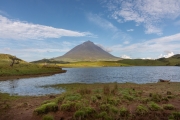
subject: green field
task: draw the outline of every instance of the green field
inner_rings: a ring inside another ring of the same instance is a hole
[[[37,61],[31,62],[34,63],[46,63],[55,65],[55,64],[61,67],[112,67],[129,66],[180,66],[180,55],[178,54],[176,55],[175,55],[169,58],[161,58],[153,60],[143,59],[124,59],[117,61],[82,61],[74,62],[58,61],[54,61],[50,59],[44,59]]]
[[[61,68],[59,66],[53,65],[46,65],[30,63],[26,62],[22,60],[20,60],[12,66],[9,66],[12,64],[12,60],[8,58],[12,56],[10,55],[4,54],[0,54],[0,77],[13,76],[18,76],[33,75],[50,74],[63,72]]]

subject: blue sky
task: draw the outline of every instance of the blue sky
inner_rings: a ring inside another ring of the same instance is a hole
[[[52,0],[0,0],[0,53],[4,53],[11,54],[28,61],[38,60],[44,58],[50,58],[60,56],[64,54],[77,45],[85,41],[90,40],[115,56],[126,58],[149,58],[155,59],[161,57],[168,57],[176,54],[180,54],[180,0]]]

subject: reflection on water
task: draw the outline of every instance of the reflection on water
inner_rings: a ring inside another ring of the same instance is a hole
[[[171,81],[175,81],[180,82],[180,67],[176,67],[172,66],[173,67],[115,67],[95,68],[66,68],[67,72],[62,74],[58,74],[51,76],[42,77],[36,78],[21,79],[15,80],[1,81],[0,84],[0,91],[3,92],[12,94],[25,95],[35,95],[56,94],[63,92],[64,90],[55,89],[50,87],[46,88],[40,87],[41,86],[57,84],[68,83],[105,83],[114,82],[123,83],[127,82],[140,83],[150,83],[157,82],[159,78],[160,79],[170,79]]]

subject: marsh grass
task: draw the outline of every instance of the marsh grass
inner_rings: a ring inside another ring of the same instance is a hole
[[[165,110],[174,110],[175,109],[174,105],[170,104],[164,104],[163,107]]]
[[[109,85],[104,85],[103,87],[103,91],[104,95],[110,95],[111,91]]]
[[[180,112],[174,112],[169,116],[169,120],[180,120]]]
[[[163,110],[162,109],[162,107],[161,107],[157,104],[153,102],[150,102],[148,105],[150,110],[155,111]]]
[[[66,92],[61,94],[58,98],[57,96],[53,101],[53,99],[48,102],[54,102],[60,105],[60,112],[71,114],[73,119],[81,120],[96,119],[108,120],[125,119],[130,119],[134,117],[134,116],[143,117],[147,115],[161,114],[161,112],[171,109],[172,106],[169,106],[169,104],[163,104],[166,102],[170,102],[163,99],[169,99],[166,94],[159,94],[162,92],[154,91],[149,92],[143,91],[147,89],[139,89],[140,84],[138,87],[133,87],[137,85],[133,84],[127,83],[122,86],[121,84],[110,83],[108,84],[82,84],[76,83],[78,84],[74,84],[60,85],[61,87],[66,88]],[[159,118],[160,117],[156,115],[151,119]],[[114,90],[117,92],[112,92],[112,90]],[[162,108],[160,105],[163,103]],[[85,92],[87,91],[92,91],[90,92]],[[99,89],[94,89],[94,88],[98,88]],[[59,101],[60,102],[55,102],[55,101]]]
[[[58,111],[58,107],[57,103],[53,102],[49,102],[51,103],[47,103],[42,105],[34,110],[34,114],[35,113],[39,115],[39,114],[43,114],[53,111],[51,112],[55,112]]]
[[[125,118],[129,117],[130,113],[128,109],[124,107],[122,107],[122,109],[121,107],[119,111],[120,113],[120,117],[125,117]]]
[[[47,115],[43,116],[43,119],[41,120],[54,120],[54,117],[51,115]]]
[[[136,109],[136,114],[141,115],[145,115],[149,112],[147,107],[143,105],[138,105]]]

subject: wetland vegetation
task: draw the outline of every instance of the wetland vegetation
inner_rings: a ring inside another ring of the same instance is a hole
[[[40,119],[47,120],[45,119],[60,120],[90,120],[94,119],[101,120],[117,120],[121,119],[126,120],[132,120],[149,119],[180,120],[180,83],[166,82],[168,83],[153,83],[145,84],[123,83],[108,83],[104,84],[100,83],[92,84],[62,84],[50,86],[57,89],[62,88],[66,89],[66,92],[58,95],[51,95],[36,97],[21,97],[9,96],[6,94],[0,94],[1,98],[0,102],[1,112],[1,119],[8,117],[9,119],[20,118],[24,118],[28,115],[30,115],[29,119]],[[15,112],[18,107],[19,109],[15,116]],[[22,104],[17,104],[20,100]],[[3,104],[4,102],[8,105]],[[7,97],[2,97],[5,95]]]

